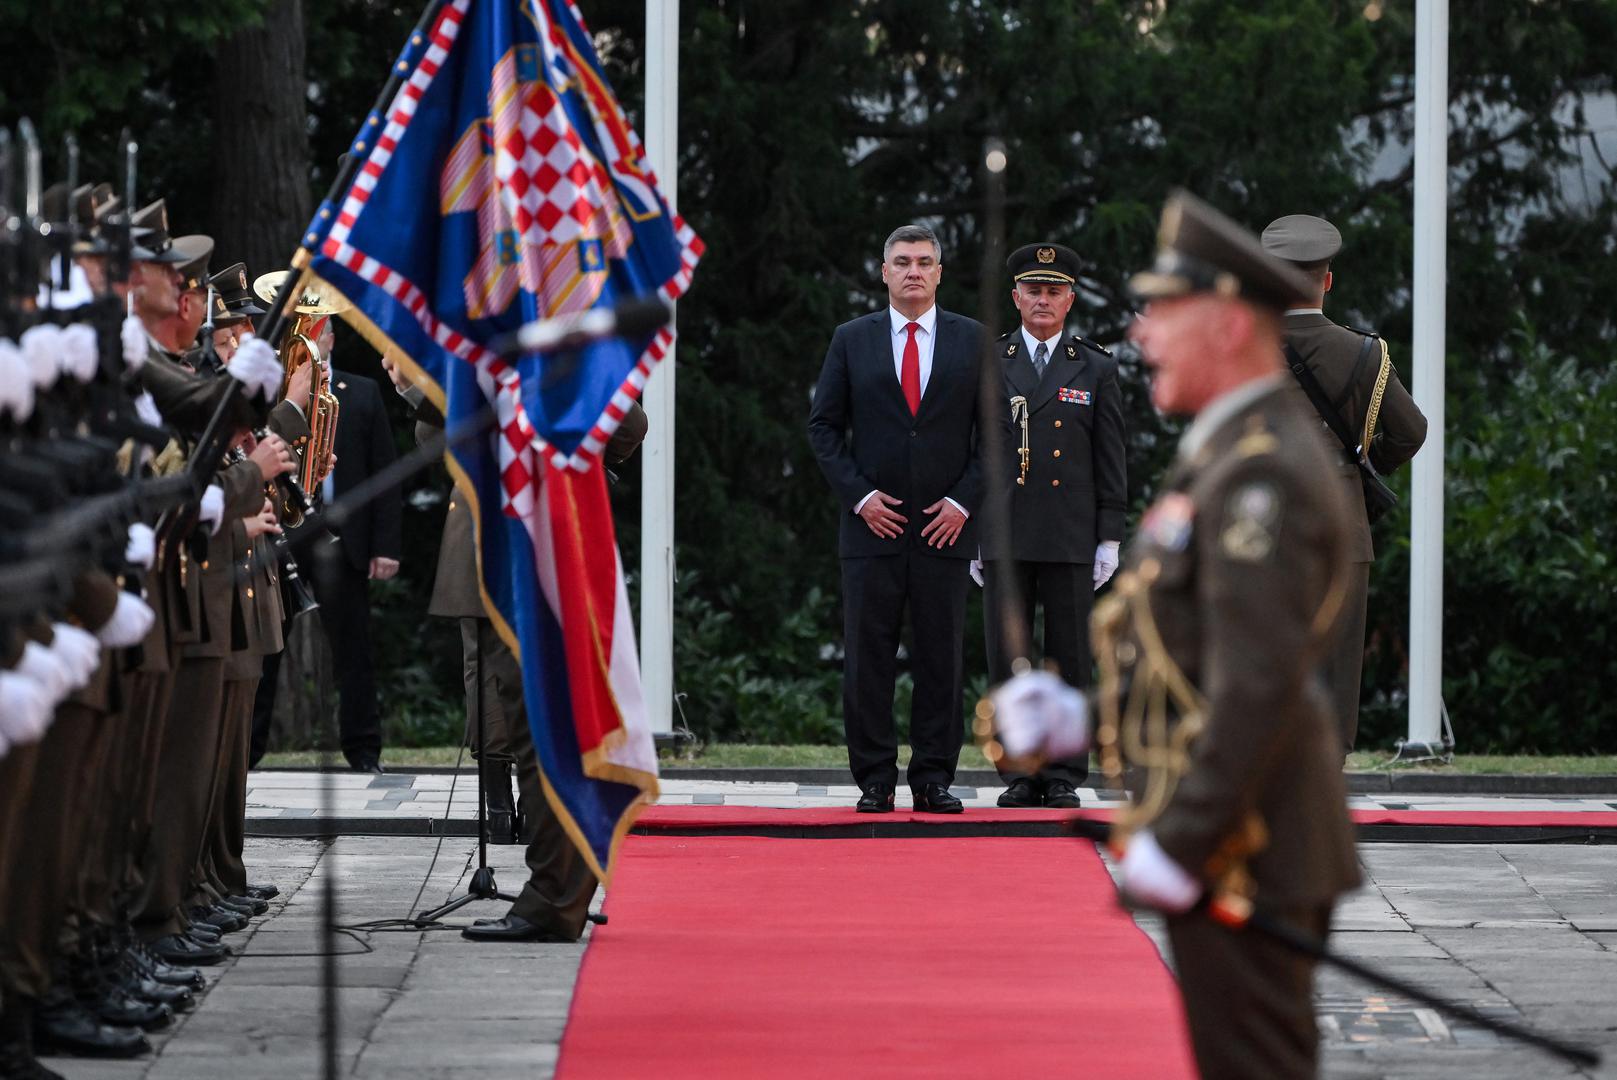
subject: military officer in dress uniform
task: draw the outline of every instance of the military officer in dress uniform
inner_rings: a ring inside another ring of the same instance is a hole
[[[1051,242],[1021,246],[1006,260],[1022,325],[1001,340],[1003,379],[1015,442],[1007,454],[1008,547],[986,549],[985,635],[991,683],[1002,683],[1011,676],[1014,659],[1007,620],[1020,623],[1020,641],[1031,645],[1036,604],[1045,609],[1043,655],[1071,686],[1088,687],[1092,667],[1087,628],[1094,593],[1116,570],[1127,504],[1125,434],[1115,360],[1106,349],[1064,329],[1073,301],[1080,259],[1071,249]],[[1088,754],[1045,763],[1035,776],[1023,774],[997,761],[1008,786],[997,802],[1002,807],[1078,807],[1076,788],[1088,779]]]
[[[1308,215],[1287,215],[1268,224],[1261,238],[1266,251],[1293,264],[1311,283],[1310,297],[1284,312],[1284,330],[1289,363],[1302,365],[1324,395],[1328,406],[1358,442],[1374,469],[1383,476],[1411,459],[1425,441],[1427,422],[1392,367],[1385,341],[1376,334],[1342,327],[1323,315],[1323,302],[1333,283],[1331,263],[1343,244],[1339,232],[1328,220]],[[1355,459],[1325,425],[1321,429],[1334,470],[1341,478],[1352,521],[1352,571],[1338,638],[1323,662],[1336,704],[1344,755],[1353,751],[1358,722],[1369,574],[1374,555],[1370,525]],[[1306,401],[1308,395],[1300,383],[1293,390]]]
[[[1347,589],[1353,542],[1344,485],[1318,483],[1333,464],[1318,436],[1318,419],[1296,395],[1281,360],[1282,313],[1318,295],[1306,275],[1264,251],[1257,239],[1201,201],[1180,192],[1164,208],[1156,265],[1130,283],[1147,305],[1130,332],[1152,372],[1152,401],[1165,413],[1195,415],[1159,495],[1142,522],[1111,595],[1097,607],[1092,630],[1103,675],[1098,746],[1109,772],[1125,754],[1152,773],[1137,804],[1119,816],[1123,889],[1169,915],[1168,929],[1197,1061],[1204,1080],[1313,1077],[1318,1043],[1312,1004],[1313,962],[1274,943],[1218,922],[1196,902],[1208,892],[1261,904],[1272,916],[1323,940],[1336,898],[1359,883],[1352,824],[1347,811],[1335,715],[1318,664],[1331,645]]]

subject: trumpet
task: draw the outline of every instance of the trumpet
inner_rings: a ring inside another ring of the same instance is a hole
[[[277,583],[280,588],[284,625],[300,616],[319,609],[319,604],[308,582],[302,577],[299,566],[290,546],[283,535],[273,534],[271,538],[273,553],[277,563]],[[283,494],[276,481],[290,478],[285,474],[265,484],[266,497],[273,503],[277,501],[277,496]],[[246,451],[238,445],[226,451],[226,462],[233,464],[247,460]],[[291,501],[300,493],[299,489],[286,497]]]
[[[324,323],[331,316],[352,306],[339,295],[325,293],[306,283],[301,295],[291,306],[294,316],[293,324],[280,346],[279,355],[285,374],[280,397],[285,398],[292,375],[305,364],[311,365],[311,382],[307,418],[311,434],[307,444],[294,450],[299,460],[294,476],[304,493],[317,491],[327,472],[326,464],[332,453],[340,410],[338,400],[330,390],[327,359],[321,355],[317,342]],[[260,275],[253,283],[254,292],[262,299],[272,304],[289,271],[282,270]],[[306,506],[293,499],[284,502],[278,512],[287,527],[298,527],[306,518]]]

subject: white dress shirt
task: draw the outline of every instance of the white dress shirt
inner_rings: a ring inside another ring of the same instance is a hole
[[[920,392],[924,396],[932,370],[937,312],[935,304],[913,321],[890,306],[888,311],[892,330],[891,343],[893,352],[895,375],[902,385],[902,373],[903,357],[908,340],[907,325],[912,321],[920,324],[915,336],[919,354]]]
[[[923,398],[929,382],[933,364],[937,310],[935,304],[913,321],[890,306],[888,311],[891,329],[891,339],[895,376],[902,387],[903,358],[909,335],[906,328],[911,321],[920,325],[915,335],[919,357],[920,391]],[[876,492],[875,488],[856,504],[853,513],[858,514]],[[956,501],[946,496],[946,500],[968,518],[970,514]]]
[[[1024,324],[1021,329],[1021,333],[1028,352],[1028,359],[1030,364],[1032,363],[1041,339],[1036,338]],[[1046,346],[1047,351],[1046,360],[1047,364],[1055,359],[1057,346],[1064,332],[1064,328],[1058,328],[1054,336],[1041,342]]]

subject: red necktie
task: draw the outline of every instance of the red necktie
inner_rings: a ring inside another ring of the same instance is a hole
[[[902,359],[901,376],[901,385],[905,399],[913,416],[918,412],[921,396],[919,347],[915,336],[920,324],[910,321],[905,328],[908,334]]]

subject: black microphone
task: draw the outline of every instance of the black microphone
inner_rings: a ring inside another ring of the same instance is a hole
[[[669,323],[672,309],[654,296],[629,299],[610,308],[596,308],[574,314],[533,321],[491,343],[491,348],[502,356],[575,349],[598,340],[616,337],[636,339],[653,333]]]

